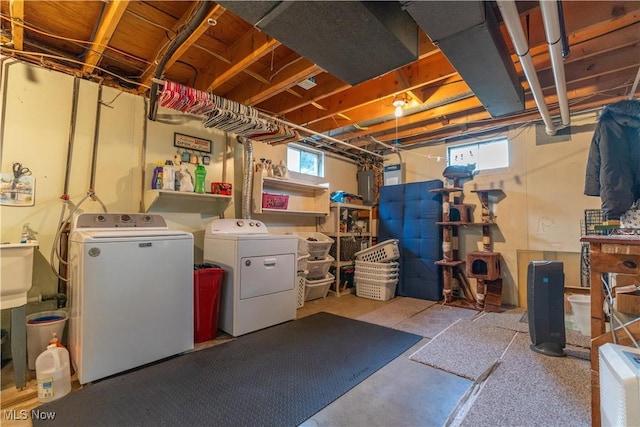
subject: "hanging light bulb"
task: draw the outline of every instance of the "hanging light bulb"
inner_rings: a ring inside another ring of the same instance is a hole
[[[403,96],[405,95],[396,95],[396,96],[393,101],[392,104],[395,108],[395,116],[400,118],[403,114],[403,108],[407,103],[407,99]]]

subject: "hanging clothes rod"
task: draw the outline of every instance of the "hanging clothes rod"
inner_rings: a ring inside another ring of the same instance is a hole
[[[195,89],[175,82],[153,78],[152,82],[162,87],[162,91],[155,101],[161,106],[188,113],[207,116],[203,124],[206,127],[213,127],[245,137],[254,141],[267,143],[272,145],[299,141],[303,138],[298,131],[327,140],[333,144],[338,144],[382,159],[382,155],[318,132],[313,131],[291,122],[265,114],[256,109],[222,97]]]

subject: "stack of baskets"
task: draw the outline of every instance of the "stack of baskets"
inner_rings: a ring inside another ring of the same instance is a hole
[[[394,261],[400,258],[400,253],[397,239],[390,239],[359,252],[355,253],[355,279],[356,295],[360,297],[384,301],[394,298],[399,275],[399,263]]]
[[[331,238],[321,233],[312,232],[310,233],[295,233],[298,237],[298,255],[307,254],[310,256],[306,259],[305,272],[303,279],[298,276],[298,307],[301,307],[305,301],[326,297],[331,285],[335,280],[335,276],[329,273],[329,269],[335,259],[328,254],[330,249],[334,242]],[[304,283],[304,296],[301,303],[301,292],[300,288],[302,283]]]
[[[297,308],[301,308],[304,306],[305,296],[305,280],[307,276],[308,272],[307,267],[307,263],[310,256],[308,253],[302,252],[298,252],[297,263],[296,290],[297,288]]]

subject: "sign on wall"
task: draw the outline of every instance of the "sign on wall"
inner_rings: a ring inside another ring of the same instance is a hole
[[[187,135],[178,133],[174,133],[174,146],[190,150],[193,150],[201,152],[211,153],[212,145],[212,141],[205,139]]]
[[[0,176],[0,205],[11,206],[34,206],[35,179],[31,176],[24,175],[16,177],[11,173],[2,173]]]

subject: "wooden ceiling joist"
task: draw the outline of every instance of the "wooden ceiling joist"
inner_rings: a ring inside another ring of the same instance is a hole
[[[82,69],[82,75],[91,74],[96,66],[99,62],[113,35],[128,6],[129,0],[115,0],[106,4],[102,17],[98,25],[96,33],[92,44],[85,59],[85,63]]]
[[[226,10],[222,6],[216,5],[212,9],[203,20],[203,21],[172,55],[166,63],[165,69],[170,68],[188,49],[192,47],[201,36],[206,32],[209,27],[208,20],[210,19],[217,20]],[[174,26],[173,30],[177,32],[179,28],[183,27],[188,21],[193,14],[198,5],[196,1],[191,8],[184,13]],[[143,75],[141,79],[141,87],[140,91],[144,92],[151,83],[151,80],[155,72],[155,68],[149,68]],[[166,44],[163,43],[157,47],[151,61],[155,61],[161,54]]]
[[[11,31],[13,44],[13,49],[22,51],[24,47],[24,30],[23,26],[24,20],[24,0],[10,0],[11,27]]]
[[[221,85],[228,81],[247,67],[258,60],[271,51],[279,46],[281,43],[256,29],[253,28],[236,43],[228,48],[224,55],[231,60],[231,64],[225,64],[215,61],[212,65],[212,69],[206,71],[197,83],[197,87],[206,87],[205,92],[213,91]],[[213,78],[208,84],[203,81],[205,79],[211,79],[211,74]]]

